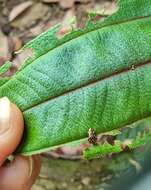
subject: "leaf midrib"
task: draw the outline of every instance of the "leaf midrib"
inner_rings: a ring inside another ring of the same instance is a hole
[[[87,82],[89,83],[82,84],[82,85],[75,88],[71,88],[71,89],[60,94],[59,95],[53,96],[50,98],[48,98],[43,101],[38,102],[38,103],[33,105],[30,107],[25,109],[25,111],[23,108],[23,112],[25,112],[34,108],[40,105],[57,98],[73,92],[76,91],[80,90],[80,89],[88,86],[93,85],[101,81],[101,80],[105,80],[109,78],[125,72],[127,72],[131,70],[131,68],[125,68],[118,71],[119,72],[114,72],[108,75],[101,77],[98,79]],[[69,42],[87,34],[98,30],[101,29],[106,28],[108,27],[117,25],[122,24],[134,22],[138,20],[146,19],[151,18],[151,15],[147,15],[149,16],[140,17],[127,20],[124,20],[119,22],[115,22],[112,24],[105,25],[97,28],[96,26],[93,30],[90,30],[84,33],[82,33],[78,36],[74,38],[70,39],[67,41],[49,50],[47,53],[52,50],[58,48],[63,45]],[[146,65],[144,64],[150,64],[151,60],[149,60],[144,63],[140,63],[141,65],[136,66],[139,67]],[[11,82],[10,80],[3,85],[3,87],[8,84],[7,83]],[[36,58],[42,57],[44,54],[38,57]],[[26,68],[31,65],[29,64]],[[135,65],[134,63],[133,65]],[[15,75],[14,76],[15,78]]]
[[[115,75],[130,71],[132,69],[130,68],[124,68],[117,72],[113,72],[113,73],[108,75],[95,80],[89,82],[75,88],[71,88],[71,89],[56,96],[52,96],[52,97],[47,99],[43,101],[41,101],[36,104],[32,105],[33,106],[22,111],[24,112],[32,109],[40,105],[57,98],[61,96],[63,96],[72,92],[91,85],[95,85],[94,84],[111,77],[115,76]],[[73,39],[71,39],[64,43],[57,46],[58,47],[53,48],[50,50],[48,51],[50,51],[59,47],[64,44],[76,39],[88,33],[90,33],[96,30],[97,32],[97,30],[112,26],[120,24],[135,22],[135,21],[145,19],[151,18],[151,15],[147,15],[149,16],[135,18],[128,20],[123,21],[114,23],[112,24],[103,26],[99,28],[94,28],[96,29],[92,30],[80,35],[77,37]],[[147,64],[151,62],[151,60],[150,60],[146,61],[147,62],[141,64],[142,65],[136,66],[139,67],[145,65],[147,63]],[[42,54],[40,57],[43,56]],[[29,65],[26,67],[27,68]],[[134,63],[133,65],[135,65]],[[4,85],[6,85],[5,83]]]
[[[105,76],[95,80],[93,80],[76,88],[71,89],[56,96],[54,96],[45,100],[46,101],[40,102],[34,105],[30,108],[28,108],[25,110],[23,111],[26,112],[35,108],[35,107],[39,107],[37,106],[44,104],[49,101],[56,99],[62,96],[64,96],[73,92],[75,92],[82,89],[83,88],[96,85],[98,83],[102,81],[110,79],[111,77],[115,77],[120,75],[124,73],[127,73],[131,71],[131,72],[135,72],[135,70],[142,67],[146,65],[151,65],[151,59],[147,61],[142,63],[138,63],[140,64],[138,65],[133,64],[134,68],[135,67],[133,71],[132,66],[127,68],[122,69],[119,71],[115,71],[111,74]]]

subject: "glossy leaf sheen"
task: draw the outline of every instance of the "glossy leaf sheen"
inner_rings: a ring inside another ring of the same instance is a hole
[[[20,107],[24,114],[26,126],[26,131],[24,140],[19,150],[22,154],[32,154],[43,151],[49,148],[87,137],[87,132],[90,127],[95,128],[98,133],[112,130],[134,122],[151,115],[151,102],[150,98],[151,92],[151,0],[121,0],[119,11],[104,21],[96,24],[89,22],[86,29],[74,31],[61,39],[57,38],[56,34],[59,30],[59,26],[54,27],[26,45],[23,50],[31,49],[33,53],[34,57],[29,58],[24,64],[20,71],[0,88],[0,97],[7,96]]]

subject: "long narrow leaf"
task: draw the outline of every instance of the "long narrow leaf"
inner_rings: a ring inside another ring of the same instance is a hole
[[[98,22],[97,24],[89,23],[85,29],[77,30],[73,31],[62,39],[57,38],[58,26],[50,30],[26,45],[23,50],[30,50],[33,56],[26,60],[20,71],[9,81],[0,87],[0,97],[7,96],[12,101],[16,103],[23,112],[26,126],[26,130],[22,145],[18,151],[24,154],[32,154],[44,151],[52,147],[87,137],[88,128],[94,128],[99,133],[113,130],[151,115],[151,52],[151,0],[121,0],[119,6],[118,12],[114,14],[103,22]]]

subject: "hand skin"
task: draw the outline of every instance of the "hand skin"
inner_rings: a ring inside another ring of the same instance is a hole
[[[17,107],[17,106],[12,103],[8,100],[9,99],[5,97],[0,99],[0,190],[30,190],[36,179],[37,178],[40,171],[40,156],[36,155],[37,156],[28,157],[20,156],[16,156],[14,161],[8,164],[4,164],[8,156],[12,154],[20,142],[21,138],[22,138],[24,126],[23,117],[21,112]]]

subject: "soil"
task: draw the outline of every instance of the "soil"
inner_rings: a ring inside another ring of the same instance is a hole
[[[33,190],[103,190],[104,188],[109,186],[109,182],[110,182],[113,176],[113,172],[107,169],[106,164],[107,166],[107,160],[100,159],[91,161],[80,160],[76,161],[69,160],[55,159],[57,160],[47,158],[43,158],[43,163],[41,173],[36,183],[33,188]]]

